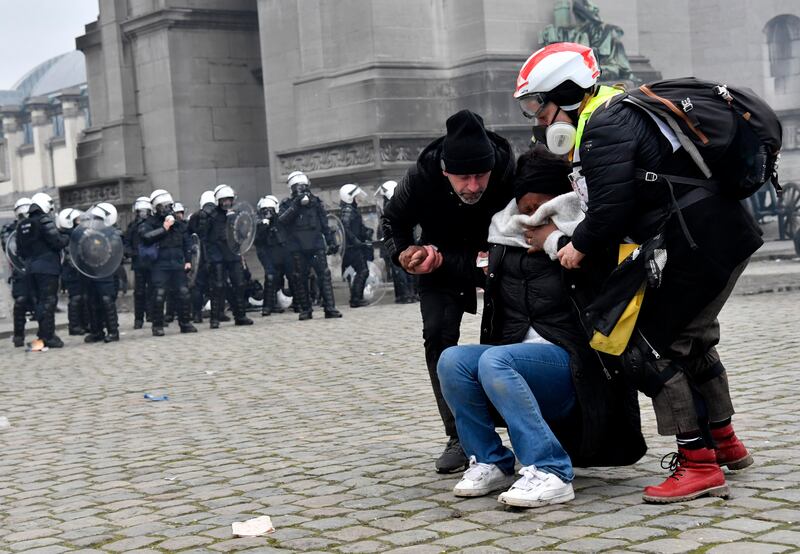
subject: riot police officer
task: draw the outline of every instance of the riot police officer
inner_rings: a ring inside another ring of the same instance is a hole
[[[203,242],[200,242],[200,262],[197,267],[192,269],[195,273],[194,282],[190,282],[190,293],[192,306],[193,320],[194,323],[203,323],[202,311],[207,299],[208,286],[207,271],[207,261]],[[214,208],[215,202],[213,192],[209,190],[202,193],[199,202],[200,209],[189,216],[188,220],[187,231],[190,235],[195,234],[199,237],[203,236],[204,230],[206,226],[207,212]],[[208,205],[208,210],[202,209]]]
[[[354,184],[346,184],[340,188],[340,216],[344,228],[345,240],[345,249],[342,264],[343,269],[351,265],[355,273],[350,286],[350,306],[354,308],[363,307],[369,305],[368,301],[364,299],[364,289],[369,276],[368,261],[373,260],[373,253],[372,240],[374,231],[365,226],[361,215],[358,209],[356,198],[360,196],[366,197],[366,193],[358,186]]]
[[[277,292],[282,288],[284,276],[286,271],[285,265],[286,253],[282,231],[278,225],[277,217],[279,209],[279,201],[275,196],[269,195],[259,200],[257,206],[259,218],[256,230],[255,244],[258,258],[264,269],[265,274],[264,287],[264,298],[262,306],[262,316],[268,316],[272,313],[283,313],[283,309],[277,303]]]
[[[178,312],[177,290],[171,286],[167,291],[164,323],[167,324],[173,322]],[[177,222],[183,223],[182,228],[184,233],[187,234],[187,241],[189,237],[188,226],[185,217],[185,208],[181,202],[174,202],[172,209],[172,214]]]
[[[131,260],[131,264],[134,275],[134,289],[133,293],[134,303],[134,329],[142,329],[145,315],[150,313],[149,309],[151,297],[150,266],[150,261],[139,255],[139,240],[138,228],[152,213],[152,208],[149,197],[144,196],[136,199],[133,206],[134,220],[128,225],[124,237],[124,242],[126,253]]]
[[[88,328],[87,313],[86,292],[83,287],[81,276],[71,259],[69,249],[65,249],[62,263],[61,276],[61,288],[67,291],[68,299],[67,313],[69,335],[77,336],[86,334]],[[57,227],[65,236],[69,238],[75,227],[76,220],[82,215],[82,211],[72,208],[65,208],[58,213],[56,220]]]
[[[82,276],[82,282],[88,298],[89,306],[89,333],[84,338],[84,342],[88,343],[103,342],[107,343],[120,341],[118,315],[116,304],[118,292],[118,283],[115,273],[105,276]],[[115,227],[118,216],[115,206],[106,202],[101,202],[93,207],[80,218],[99,222],[98,224],[111,229],[120,236],[119,240],[121,244],[121,232]]]
[[[214,189],[215,205],[205,205],[200,223],[205,245],[205,250],[211,295],[210,328],[217,329],[224,314],[226,280],[229,280],[234,290],[232,307],[235,325],[250,325],[254,322],[246,316],[244,280],[241,255],[233,252],[228,242],[229,213],[233,207],[235,196],[233,189],[227,185],[221,184]]]
[[[338,251],[338,246],[335,242],[333,233],[328,225],[326,213],[321,200],[311,193],[309,179],[303,172],[295,171],[289,175],[287,182],[292,195],[281,202],[278,218],[279,224],[285,229],[287,250],[291,258],[290,280],[295,302],[299,304],[300,310],[299,320],[312,319],[312,309],[309,293],[309,270],[312,266],[319,280],[322,295],[325,318],[339,318],[343,315],[336,309],[331,274],[327,264],[326,254],[333,254]]]
[[[13,343],[16,348],[24,345],[26,314],[33,307],[28,280],[22,267],[12,266],[11,282],[13,302]],[[19,223],[27,217],[31,203],[31,198],[23,197],[15,202],[14,208],[15,220],[3,227],[0,238],[4,252],[6,252],[8,237],[16,230]]]
[[[55,333],[55,314],[61,265],[60,252],[67,244],[67,238],[59,232],[51,215],[53,204],[52,198],[44,193],[36,193],[31,199],[28,217],[17,224],[17,241],[18,253],[25,263],[26,274],[32,295],[36,298],[36,318],[38,322],[38,337],[48,348],[63,348],[63,342]]]
[[[190,297],[186,272],[191,269],[191,246],[184,222],[176,219],[172,212],[174,203],[171,195],[162,188],[151,193],[150,201],[155,213],[139,226],[140,239],[144,245],[158,244],[158,254],[151,268],[151,279],[154,287],[152,313],[152,336],[164,336],[164,306],[168,288],[175,290],[178,306],[178,317],[181,333],[192,333],[198,331],[190,322]]]
[[[381,244],[380,248],[380,252],[388,272],[390,272],[393,280],[395,299],[395,303],[402,304],[413,303],[419,300],[416,291],[415,276],[410,275],[401,268],[393,263],[383,242],[382,231],[382,227],[378,226],[379,239]],[[383,199],[382,205],[379,205],[379,212],[382,214],[386,206],[393,196],[398,183],[392,179],[383,183],[376,192],[376,196],[381,196]]]

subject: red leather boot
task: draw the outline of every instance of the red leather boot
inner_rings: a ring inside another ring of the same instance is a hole
[[[749,452],[735,434],[732,424],[729,424],[724,427],[711,430],[711,434],[716,444],[715,450],[717,462],[719,466],[726,466],[730,470],[740,470],[752,465],[753,459]]]
[[[643,498],[646,502],[657,503],[670,503],[690,500],[706,495],[727,498],[729,494],[729,489],[725,481],[724,475],[717,462],[715,451],[708,448],[689,450],[678,447],[678,453],[673,453],[670,460],[666,455],[662,460],[662,467],[674,471],[664,482],[657,486],[650,486],[645,488]]]

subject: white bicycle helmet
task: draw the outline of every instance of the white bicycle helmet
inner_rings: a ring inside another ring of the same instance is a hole
[[[600,72],[600,68],[593,51],[590,47],[575,43],[562,42],[548,45],[532,54],[520,69],[514,98],[518,100],[525,116],[534,119],[548,101],[554,102],[565,110],[573,110],[578,108],[583,97],[582,91],[590,90],[597,82]]]

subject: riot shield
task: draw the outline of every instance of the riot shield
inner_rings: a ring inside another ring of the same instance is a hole
[[[188,274],[188,285],[194,288],[202,259],[202,251],[200,239],[195,232],[190,235],[191,249],[191,268]]]
[[[373,261],[368,259],[367,264],[369,273],[365,285],[363,293],[363,298],[372,306],[379,303],[383,299],[391,285],[391,279],[387,277],[386,269],[383,260]],[[355,275],[355,269],[351,266],[347,266],[342,275],[344,281],[351,287]]]
[[[368,261],[369,275],[364,290],[364,299],[370,303],[370,306],[377,304],[383,299],[391,285],[391,279],[388,275],[387,268],[383,267],[383,260],[376,261]],[[388,268],[390,272],[392,268]]]
[[[7,238],[5,248],[5,254],[9,262],[14,269],[23,273],[26,271],[24,262],[19,256],[17,248],[17,234],[15,229]]]
[[[335,254],[329,254],[327,257],[328,266],[332,275],[341,275],[346,268],[342,267],[346,244],[344,227],[342,222],[339,217],[330,213],[327,216],[327,223],[332,232],[334,244],[339,247]],[[326,250],[330,245],[326,243]]]
[[[236,254],[244,254],[251,248],[255,239],[256,225],[257,220],[255,209],[248,203],[243,201],[236,203],[228,213],[226,236],[229,248]]]
[[[113,275],[118,268],[123,258],[124,250],[121,235],[115,227],[108,227],[101,219],[87,218],[81,220],[79,224],[70,235],[69,252],[73,264],[78,271],[87,277],[97,279]]]

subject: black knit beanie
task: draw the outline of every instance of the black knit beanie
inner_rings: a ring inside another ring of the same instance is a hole
[[[461,110],[446,120],[447,134],[442,144],[441,161],[441,168],[448,173],[459,175],[468,175],[489,172],[494,166],[495,160],[494,147],[485,130],[482,118],[478,115],[468,110]]]
[[[570,170],[570,163],[562,157],[553,154],[543,146],[538,145],[518,157],[516,175],[514,181],[514,196],[518,202],[526,193],[541,193],[556,196],[573,191],[568,177]]]

